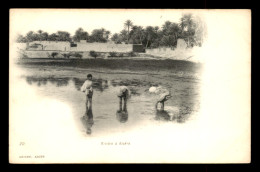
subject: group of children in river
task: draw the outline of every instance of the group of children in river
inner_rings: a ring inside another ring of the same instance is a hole
[[[81,87],[81,91],[85,93],[86,97],[86,114],[88,119],[88,123],[90,127],[89,129],[89,126],[87,130],[87,134],[91,134],[91,129],[90,129],[93,124],[92,104],[93,91],[92,82],[92,75],[88,73],[87,78],[87,79]],[[127,109],[126,104],[127,106],[127,100],[131,95],[130,89],[128,87],[124,86],[120,86],[118,90],[117,96],[119,99],[119,109],[117,112],[117,117],[120,122],[124,122],[127,120],[128,116]],[[164,110],[164,102],[168,100],[171,96],[170,92],[166,89],[161,87],[151,87],[148,92],[152,92],[158,95],[159,95],[159,97],[156,102],[155,105],[156,110],[159,111],[163,112]],[[122,106],[122,102],[124,101],[123,108]],[[157,106],[160,105],[160,107]]]

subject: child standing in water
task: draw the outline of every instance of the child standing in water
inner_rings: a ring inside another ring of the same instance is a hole
[[[87,111],[89,110],[87,109],[92,107],[92,98],[93,94],[92,81],[92,76],[93,75],[89,74],[87,75],[87,79],[82,86],[81,89],[82,92],[85,92],[86,98],[86,113]],[[89,103],[89,107],[88,105]]]

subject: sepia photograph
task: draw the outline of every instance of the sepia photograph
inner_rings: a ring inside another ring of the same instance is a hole
[[[251,37],[251,10],[231,10],[155,9],[10,9],[9,42],[9,163],[16,164],[91,163],[235,163],[250,163],[251,149]]]

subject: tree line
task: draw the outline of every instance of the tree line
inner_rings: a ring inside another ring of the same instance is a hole
[[[203,44],[206,34],[206,26],[200,17],[189,14],[183,14],[178,23],[175,22],[167,21],[163,24],[161,28],[157,26],[149,26],[145,27],[134,25],[131,20],[127,20],[124,24],[125,28],[119,33],[113,34],[111,38],[114,42],[119,43],[124,42],[134,44],[143,44],[147,48],[156,48],[161,46],[174,48],[177,44],[177,39],[184,39],[188,47],[199,46]]]
[[[59,31],[56,33],[54,33],[50,34],[41,30],[39,30],[36,32],[30,31],[24,36],[20,34],[17,37],[16,41],[20,43],[30,42],[35,41],[65,41],[74,42],[72,41],[78,42],[81,40],[86,40],[89,42],[107,42],[110,34],[110,31],[103,29],[105,28],[98,29],[94,29],[90,35],[85,31],[81,28],[78,28],[73,36],[71,36],[69,32],[63,31]]]
[[[25,36],[21,35],[18,35],[17,42],[45,41],[63,41],[78,42],[81,40],[85,40],[88,42],[101,42],[105,43],[110,39],[116,43],[118,44],[122,43],[131,44],[141,44],[148,48],[154,48],[163,46],[172,48],[176,47],[178,39],[184,39],[188,47],[198,46],[202,45],[205,38],[206,32],[206,27],[204,22],[199,17],[192,14],[183,14],[179,21],[180,22],[176,22],[166,21],[161,27],[157,26],[150,26],[144,27],[136,25],[130,20],[125,21],[124,25],[124,29],[118,33],[113,34],[110,38],[111,32],[103,28],[99,29],[94,29],[90,34],[81,28],[77,29],[72,37],[69,32],[63,31],[58,31],[57,33],[49,34],[40,30],[36,32],[30,31]]]

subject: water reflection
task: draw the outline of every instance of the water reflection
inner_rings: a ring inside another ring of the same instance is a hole
[[[116,115],[117,120],[122,123],[123,123],[127,122],[128,118],[127,104],[125,101],[122,109],[122,106],[119,107],[119,110],[117,110]]]
[[[168,121],[172,120],[171,117],[167,111],[163,110],[156,110],[156,113],[155,120],[159,120]]]
[[[128,118],[127,105],[128,94],[128,90],[127,90],[121,95],[123,96],[118,96],[119,98],[119,110],[117,110],[116,115],[117,120],[122,123],[123,123],[127,122]],[[123,104],[123,108],[122,106],[122,102],[124,102]]]
[[[102,92],[106,89],[108,88],[108,82],[107,80],[97,79],[93,78],[92,81],[93,85],[92,83],[92,86],[94,89],[99,91]],[[81,87],[85,80],[86,79],[72,78],[72,81],[74,81],[75,86],[77,90],[80,90]]]
[[[66,86],[68,85],[70,78],[52,78],[54,77],[45,78],[41,77],[27,76],[26,79],[27,83],[31,85],[34,83],[36,83],[38,87],[39,86],[43,86],[47,84],[49,82],[56,85],[57,87]]]
[[[116,111],[116,118],[119,122],[124,123],[128,121],[128,111],[133,115],[148,115],[153,116],[156,112],[155,120],[170,121],[175,121],[178,123],[184,123],[189,118],[191,113],[196,110],[198,102],[196,95],[197,91],[193,84],[181,83],[181,81],[176,81],[175,85],[170,85],[173,83],[163,83],[157,82],[153,83],[145,80],[130,79],[120,80],[113,79],[109,80],[97,78],[93,78],[93,88],[98,94],[94,101],[96,101],[102,105],[107,105],[103,108],[94,109],[98,114],[102,115],[107,114],[107,117],[115,119],[114,115]],[[81,97],[79,92],[81,87],[85,80],[85,78],[68,77],[59,78],[52,76],[47,77],[31,76],[25,76],[26,82],[31,85],[34,84],[39,87],[43,87],[47,95],[52,95],[58,97],[62,97],[62,101],[66,100],[76,108],[80,102],[83,106],[83,96]],[[171,91],[175,93],[173,99],[169,99],[165,110],[147,111],[144,112],[142,109],[153,109],[155,99],[150,95],[145,92],[151,85],[157,85],[159,84],[168,86]],[[123,101],[119,99],[119,106],[118,110],[114,109],[110,111],[109,107],[117,106],[117,101],[115,100],[110,101],[112,96],[114,98],[114,90],[123,85],[127,86],[134,98],[130,101],[136,105],[127,107],[127,103],[129,104],[127,100]],[[87,133],[90,134],[93,123],[92,107],[88,108],[86,107],[85,121],[85,125],[87,128]],[[84,107],[79,107],[74,109],[81,118]],[[174,106],[179,109],[178,113],[173,113],[174,109],[169,108]],[[52,86],[61,87],[66,87],[65,89],[54,88]],[[69,90],[66,89],[68,87]]]
[[[188,107],[183,105],[180,107],[180,113],[179,114],[175,116],[176,121],[179,123],[184,123],[188,118],[192,112],[191,108]]]
[[[45,85],[49,82],[52,84],[56,85],[58,87],[66,86],[68,85],[70,80],[72,80],[77,90],[79,91],[81,87],[85,80],[86,79],[76,78],[72,78],[64,77],[66,78],[61,78],[47,77],[49,78],[44,77],[28,76],[26,76],[26,80],[29,85],[31,85],[34,83],[36,83],[38,87],[39,86]],[[95,79],[94,77],[93,82],[93,87],[94,89],[99,91],[102,92],[106,89],[108,88],[108,82],[107,80],[99,79]]]
[[[91,134],[92,132],[92,130],[91,129],[94,123],[92,109],[92,107],[91,107],[89,108],[88,108],[85,114],[81,119],[85,128],[87,129],[86,132],[87,134]]]
[[[76,89],[79,91],[81,87],[85,80],[84,78],[74,78],[76,77],[70,78],[66,77],[62,78],[51,77],[45,78],[47,77],[28,76],[26,76],[26,80],[29,85],[31,85],[35,83],[39,87],[47,84],[48,82],[59,87],[66,86],[68,85],[70,80],[72,80],[74,84]],[[116,87],[124,85],[126,86],[130,86],[129,89],[130,90],[132,95],[140,95],[140,94],[136,88],[133,86],[146,86],[150,84],[146,82],[144,82],[133,80],[134,81],[128,80],[124,81],[118,80],[112,80],[110,81],[101,79],[97,79],[93,78],[93,88],[98,91],[102,92],[109,88],[110,83],[112,85],[110,86]]]

